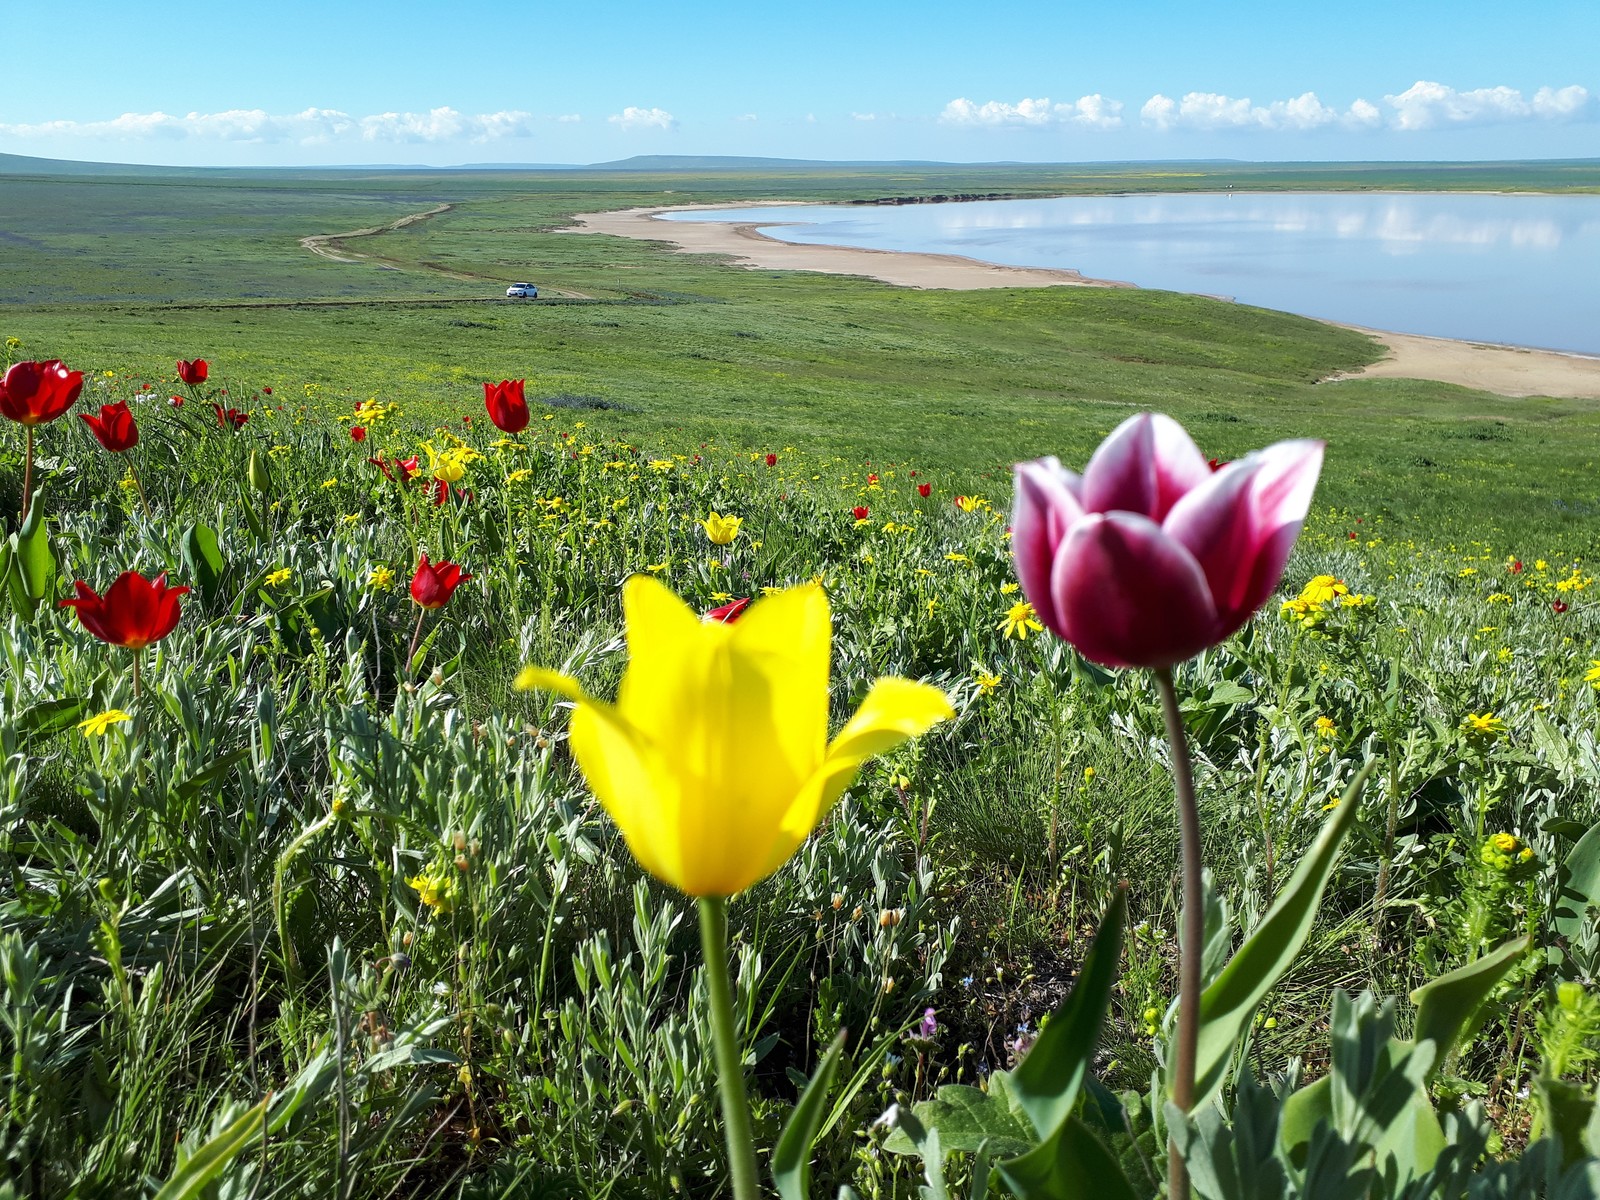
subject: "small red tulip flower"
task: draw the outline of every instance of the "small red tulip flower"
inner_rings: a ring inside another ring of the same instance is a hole
[[[449,601],[456,587],[474,577],[469,573],[463,573],[459,565],[449,560],[431,564],[426,553],[422,553],[410,587],[411,596],[418,605],[425,609],[436,609],[444,607]]]
[[[855,506],[853,509],[854,520],[861,521],[868,519],[870,509],[866,506]]]
[[[768,453],[765,457],[765,462],[768,467],[774,467],[777,465],[778,457],[775,453]]]
[[[878,484],[880,482],[878,474],[874,473],[870,473],[867,477],[867,482],[869,486]]]
[[[1558,615],[1564,614],[1568,611],[1569,607],[1566,603],[1560,600],[1552,601],[1551,607],[1552,612]]]
[[[1521,560],[1513,560],[1509,567],[1512,574],[1519,574],[1523,572],[1524,566]]]
[[[185,402],[184,397],[177,395],[170,395],[168,402],[170,407],[177,408],[181,408]]]
[[[81,580],[75,582],[78,597],[59,601],[61,607],[75,607],[82,627],[101,641],[137,651],[166,637],[175,628],[180,616],[178,597],[191,591],[187,586],[167,587],[165,572],[149,581],[136,571],[130,570],[119,575],[102,597]]]
[[[219,404],[213,402],[213,406],[219,427],[236,430],[248,422],[250,415],[235,408],[230,407],[225,409]]]
[[[13,364],[0,379],[0,414],[27,427],[52,421],[63,415],[78,399],[83,385],[83,374],[79,371],[69,371],[60,360],[23,361]]]
[[[119,401],[113,404],[102,405],[99,416],[85,413],[79,415],[105,449],[112,452],[122,452],[130,449],[138,443],[139,435],[137,426],[126,401]]]
[[[273,394],[273,390],[270,386],[266,386],[262,388],[263,394],[269,396]]]
[[[367,429],[362,426],[352,426],[349,431],[351,439],[358,443],[364,441],[367,436]]]
[[[500,429],[510,435],[520,432],[529,424],[530,412],[525,397],[525,380],[519,379],[484,384],[485,406],[491,421]]]
[[[736,599],[705,612],[702,616],[702,621],[706,623],[733,623],[751,603],[750,597]]]
[[[190,386],[197,386],[206,382],[209,370],[207,361],[203,359],[194,360],[177,360],[177,372],[182,382]]]
[[[928,498],[931,494],[931,484],[924,483],[917,486],[918,495],[923,498]]]

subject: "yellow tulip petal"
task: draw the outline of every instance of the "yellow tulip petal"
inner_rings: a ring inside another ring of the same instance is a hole
[[[620,829],[631,852],[644,868],[661,880],[686,892],[679,832],[681,797],[676,776],[661,759],[652,745],[607,705],[585,703],[573,713],[568,742],[582,769],[590,788]]]
[[[929,685],[894,677],[886,677],[876,681],[858,710],[828,747],[828,758],[852,758],[859,762],[884,752],[926,731],[934,725],[955,715],[948,699],[940,690]]]
[[[676,746],[687,734],[682,723],[692,718],[693,698],[701,689],[697,681],[703,676],[707,649],[727,633],[725,625],[702,623],[697,615],[665,585],[648,575],[633,575],[623,586],[623,605],[630,662],[619,690],[617,706],[630,722],[662,746]]]
[[[825,591],[815,584],[804,584],[764,598],[752,605],[731,629],[735,657],[752,670],[759,670],[771,684],[764,721],[772,732],[770,755],[777,755],[791,791],[812,774],[826,752],[831,629],[831,614]]]

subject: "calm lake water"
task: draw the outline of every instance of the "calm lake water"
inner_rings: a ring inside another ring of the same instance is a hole
[[[1147,287],[1220,296],[1256,305],[1385,330],[1600,354],[1600,196],[1417,194],[1235,194],[1137,195],[888,206],[815,206],[729,210],[676,215],[673,219],[759,222],[763,231],[784,241],[957,254],[1006,265],[1070,268],[1094,278],[1124,281]]]

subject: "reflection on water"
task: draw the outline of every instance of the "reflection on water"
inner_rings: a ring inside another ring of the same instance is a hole
[[[1129,281],[1147,287],[1232,296],[1242,302],[1396,331],[1600,353],[1600,196],[1385,194],[1213,194],[1090,197],[875,207],[791,206],[780,214],[786,225],[766,231],[786,241],[961,254],[1009,265],[1074,268],[1091,277]],[[684,214],[691,219],[751,222],[772,218],[770,208]]]

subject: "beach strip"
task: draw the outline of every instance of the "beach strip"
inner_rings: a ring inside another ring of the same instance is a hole
[[[636,208],[573,216],[576,226],[562,232],[608,234],[669,244],[681,253],[727,255],[731,265],[748,269],[794,270],[864,277],[903,287],[948,290],[1065,286],[1132,287],[1127,283],[1089,278],[1070,270],[1002,266],[962,256],[782,242],[762,233],[754,223],[664,221],[656,218],[663,212],[756,207],[746,202]],[[1383,346],[1386,355],[1362,370],[1332,377],[1326,383],[1355,378],[1411,378],[1449,383],[1506,396],[1600,399],[1600,357],[1406,334],[1360,328]],[[758,206],[776,209],[801,202],[763,202]],[[759,223],[769,227],[783,222],[775,220]]]

